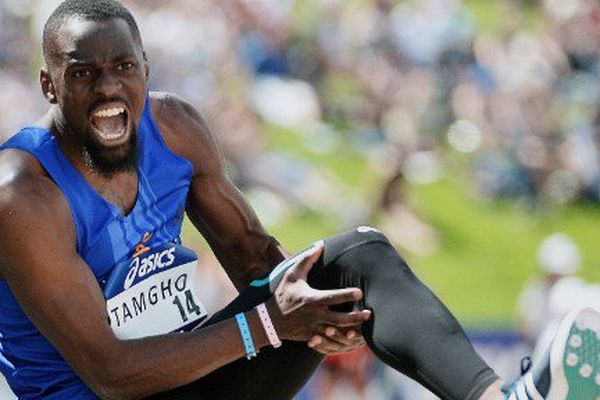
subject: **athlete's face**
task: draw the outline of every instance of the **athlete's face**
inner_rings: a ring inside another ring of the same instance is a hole
[[[100,22],[71,18],[62,25],[53,43],[54,55],[47,60],[48,70],[41,73],[42,89],[51,102],[59,105],[56,121],[60,133],[66,136],[69,145],[82,150],[87,161],[93,167],[108,174],[121,170],[131,169],[135,165],[137,125],[143,111],[147,88],[147,67],[141,43],[135,38],[125,19],[115,18]]]

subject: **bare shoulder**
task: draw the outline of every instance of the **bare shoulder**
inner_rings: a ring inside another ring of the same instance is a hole
[[[217,141],[200,112],[191,104],[177,95],[166,92],[151,92],[151,110],[167,146],[177,154],[189,160],[194,167],[196,173],[222,168],[222,158],[219,151]]]
[[[54,182],[50,179],[45,171],[35,157],[25,151],[14,149],[8,149],[0,151],[0,208],[18,206],[35,201],[42,201],[48,204],[55,204],[62,196],[58,188]]]
[[[27,253],[26,249],[37,247],[29,243],[50,240],[59,232],[63,244],[67,247],[71,243],[74,249],[75,237],[74,228],[68,204],[62,193],[33,156],[21,150],[8,149],[0,151],[0,244],[0,272],[5,273],[7,265],[14,265],[16,260]]]

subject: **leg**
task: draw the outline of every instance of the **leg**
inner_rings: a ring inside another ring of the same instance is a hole
[[[320,289],[360,287],[365,295],[359,306],[373,310],[373,317],[362,329],[369,346],[384,362],[419,382],[444,399],[468,400],[480,398],[483,392],[499,378],[477,355],[457,322],[439,300],[416,277],[383,235],[370,229],[346,233],[326,239],[323,255],[309,275],[309,284]],[[280,400],[292,398],[316,368],[323,357],[308,348],[305,343],[288,342],[278,350],[263,350],[256,359],[250,361],[242,359],[230,364],[187,386],[153,397],[153,399],[249,399]],[[209,323],[213,323],[251,308],[268,299],[279,284],[286,268],[281,268],[267,279],[251,286],[223,310],[214,316]]]
[[[331,288],[353,286],[361,287],[365,295],[360,306],[373,309],[373,317],[363,327],[363,335],[376,355],[389,365],[421,383],[443,399],[518,400],[600,400],[600,311],[591,307],[575,308],[563,321],[547,352],[546,360],[535,368],[527,367],[522,378],[502,393],[499,378],[477,355],[457,322],[439,300],[415,276],[383,235],[373,230],[363,229],[359,231],[336,236],[326,240],[322,262],[313,269],[308,282],[316,288]]]
[[[360,287],[365,295],[360,305],[373,310],[373,317],[363,327],[363,334],[369,346],[377,356],[389,365],[421,383],[443,399],[477,400],[491,384],[498,380],[497,376],[477,355],[457,321],[428,288],[421,283],[383,235],[373,230],[364,229],[343,234],[326,239],[322,262],[316,265],[309,276],[309,284],[320,289],[355,286]]]
[[[474,399],[491,400],[504,399],[497,376],[477,355],[458,323],[440,301],[415,276],[383,235],[375,231],[363,230],[331,237],[325,240],[324,254],[309,274],[309,283],[316,288],[360,287],[366,295],[358,306],[373,309],[373,318],[361,328],[370,348],[386,363],[427,387],[443,399],[470,400]],[[312,373],[321,360],[321,356],[306,347],[305,343],[287,341],[281,349],[263,351],[252,361],[241,359],[222,368],[192,384],[158,396],[152,399],[264,399],[281,400],[291,398]],[[506,399],[536,399],[523,391],[530,380],[553,400],[561,399],[562,391],[569,391],[569,400],[596,400],[600,394],[600,382],[594,386],[595,372],[588,374],[586,369],[579,371],[585,382],[574,373],[561,380],[572,357],[566,350],[577,328],[586,332],[580,349],[593,362],[600,355],[600,313],[588,310],[564,322],[563,333],[558,335],[551,348],[553,359],[566,360],[544,368],[537,378],[530,378],[531,371],[507,390]],[[252,286],[212,319],[210,323],[233,316],[237,312],[246,311],[269,298],[279,283],[285,268],[280,268],[278,272]],[[586,319],[585,328],[581,328],[576,322]],[[579,393],[583,390],[591,397],[578,397]],[[553,392],[561,392],[559,396],[554,396]]]

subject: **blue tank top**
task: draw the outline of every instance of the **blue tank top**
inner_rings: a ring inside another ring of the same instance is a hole
[[[77,252],[87,263],[103,289],[116,265],[127,261],[140,243],[150,247],[159,247],[170,242],[179,243],[186,199],[192,175],[192,166],[190,162],[175,154],[167,147],[151,114],[149,97],[138,128],[139,157],[138,174],[138,194],[133,210],[124,217],[118,208],[98,194],[62,153],[53,134],[43,128],[33,127],[23,129],[5,143],[0,149],[14,148],[26,151],[36,157],[68,201],[75,226]],[[73,371],[52,345],[42,335],[20,308],[6,281],[0,279],[0,370],[19,399],[97,399]]]

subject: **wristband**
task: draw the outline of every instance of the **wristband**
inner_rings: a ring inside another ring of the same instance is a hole
[[[235,316],[242,339],[246,353],[247,360],[257,356],[256,352],[248,323],[244,313],[239,313],[235,315]]]
[[[279,348],[282,344],[278,336],[274,326],[272,322],[267,309],[264,303],[260,303],[256,308],[262,324],[267,336],[270,343],[274,348]]]

